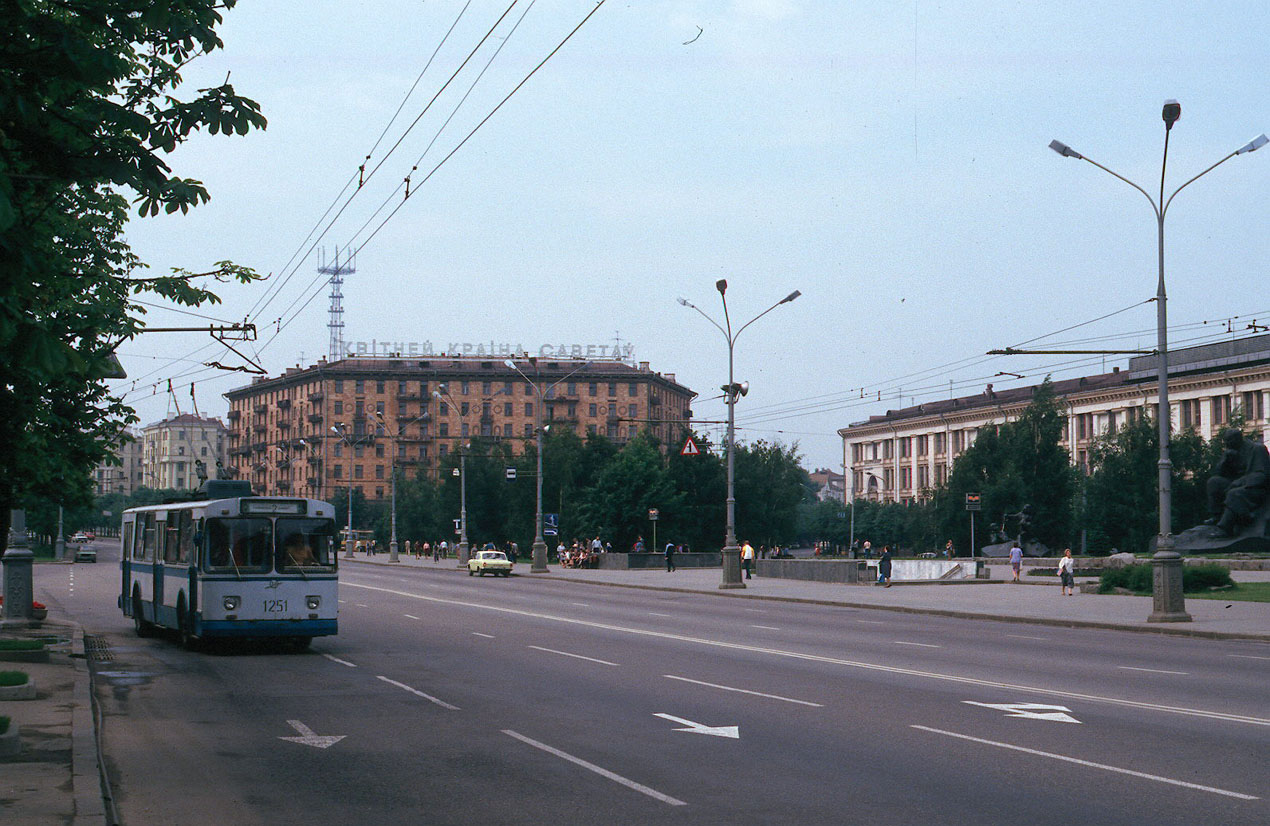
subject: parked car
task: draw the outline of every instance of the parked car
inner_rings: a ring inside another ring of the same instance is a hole
[[[75,558],[75,562],[90,562],[95,563],[97,560],[97,553],[95,549],[88,547],[81,547],[76,551]]]
[[[503,552],[484,550],[476,553],[469,559],[468,566],[469,577],[478,573],[483,576],[487,573],[505,576],[510,576],[513,565]]]

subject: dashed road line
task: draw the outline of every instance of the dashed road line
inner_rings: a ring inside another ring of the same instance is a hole
[[[1251,795],[1146,773],[1024,747],[975,737],[963,734],[912,724],[912,728],[968,741],[1089,767],[1177,786],[1203,791],[1244,800],[1256,800],[1261,798]]]
[[[883,621],[869,620],[857,619],[856,622],[866,624],[876,624],[878,625],[889,624]]]
[[[1174,675],[1188,675],[1188,672],[1183,672],[1146,668],[1123,666],[1116,667],[1121,670],[1130,670],[1134,671],[1154,673]]]
[[[420,620],[420,618],[416,616],[408,614],[403,614],[404,617],[414,620]]]
[[[771,626],[751,624],[750,627],[760,629],[777,631],[781,630],[780,628]]]
[[[532,645],[528,645],[529,648],[541,651],[579,659],[606,665],[611,666],[616,666],[619,664],[603,660],[594,658],[568,652]]]
[[[458,707],[404,684],[391,679],[385,676],[377,675],[378,679],[412,693],[448,710],[460,710]]]
[[[898,645],[914,646],[918,647],[935,648],[943,648],[939,645],[904,641],[893,641],[893,644]]]
[[[491,639],[495,639],[494,635],[487,634],[480,632],[471,632],[473,635],[481,637]]]
[[[503,733],[519,741],[565,760],[586,769],[626,787],[673,806],[684,806],[686,803],[656,790],[538,741],[532,739],[511,730],[502,730]]]
[[[662,613],[649,611],[648,614],[654,616],[666,618],[673,618],[673,615]]]
[[[1039,641],[1045,641],[1049,638],[1044,637],[1014,634],[1007,634],[1006,636],[1011,638],[1024,639]]]
[[[823,704],[745,689],[716,684],[674,675],[662,675],[666,678],[727,691],[778,700],[786,702],[820,708],[824,708]]]
[[[1270,661],[1270,656],[1243,655],[1235,654],[1229,654],[1228,657],[1241,658],[1251,659],[1258,660],[1266,660]]]
[[[359,666],[355,664],[336,657],[330,654],[323,653],[322,656],[333,662],[349,667],[355,668]]]

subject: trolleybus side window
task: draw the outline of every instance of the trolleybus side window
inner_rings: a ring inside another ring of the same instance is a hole
[[[195,558],[195,535],[192,512],[187,510],[179,512],[179,522],[180,534],[177,559],[177,563],[186,564]]]
[[[142,561],[153,561],[155,557],[156,539],[156,532],[155,513],[148,512],[143,515],[143,521],[141,527],[141,540],[137,545],[138,559]]]
[[[180,517],[183,512],[169,512],[167,516],[163,557],[164,563],[176,563],[179,557],[180,531]]]
[[[277,559],[277,571],[284,571],[288,569],[334,567],[334,522],[329,519],[279,517],[276,527]]]
[[[123,528],[121,534],[122,549],[121,554],[122,559],[126,560],[130,558],[133,550],[133,537],[134,521],[128,520],[123,523]]]
[[[272,527],[269,519],[257,518],[218,518],[207,520],[208,541],[205,568],[212,570],[260,571],[269,569],[272,544]]]

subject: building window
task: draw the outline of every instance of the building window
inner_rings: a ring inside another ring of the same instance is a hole
[[[376,412],[379,416],[383,416],[385,412],[385,402],[379,400],[376,404]]]
[[[616,397],[617,393],[617,384],[613,382],[608,382],[608,397]]]
[[[570,381],[567,385],[567,395],[577,395],[577,386],[576,382]]]
[[[638,404],[630,404],[628,410],[628,414],[630,418],[636,418],[638,415]]]
[[[354,465],[354,478],[359,479],[363,478],[363,474],[364,466],[360,464]]]
[[[524,437],[531,437],[533,434],[533,424],[526,422],[524,425]]]
[[[385,468],[382,464],[380,465],[376,465],[375,469],[375,473],[376,479],[385,479]]]
[[[940,463],[935,466],[936,476],[936,485],[944,485],[947,478],[947,465]]]
[[[510,418],[513,414],[513,405],[510,401],[503,404],[503,415]]]
[[[444,416],[448,415],[449,408],[447,403],[443,401],[439,401],[439,415]]]
[[[1263,405],[1263,395],[1261,391],[1253,391],[1241,393],[1241,409],[1246,421],[1260,421],[1264,418]]]
[[[469,403],[465,401],[460,403],[460,416],[467,416],[470,411]]]
[[[355,401],[355,408],[354,415],[357,417],[361,417],[365,415],[364,401],[360,400]]]
[[[385,380],[376,380],[376,392],[379,394],[383,394],[385,391]]]
[[[939,456],[945,454],[945,440],[946,434],[942,432],[938,432],[932,435],[934,443],[933,448],[935,455]]]
[[[1224,425],[1230,420],[1231,404],[1231,395],[1221,395],[1212,398],[1212,419],[1214,426]]]
[[[509,422],[503,425],[503,436],[509,438],[512,436],[512,424]]]
[[[365,394],[365,380],[359,379],[355,381],[355,394]]]
[[[630,397],[634,397],[638,395],[638,384],[633,382],[628,385],[628,394]]]
[[[912,486],[912,469],[909,467],[903,467],[900,474],[901,484],[901,488],[904,490],[910,490]]]
[[[588,412],[589,416],[594,417],[597,415],[597,405],[593,403],[588,405]]]
[[[333,455],[337,458],[342,458],[343,446],[341,442],[336,442],[333,449]]]
[[[469,425],[466,421],[461,424],[461,437],[466,438],[469,436]]]
[[[378,457],[383,457],[385,454],[385,447],[383,443],[377,443],[375,446],[375,455]]]
[[[923,457],[928,455],[928,436],[924,434],[916,437],[916,452],[918,457]]]
[[[185,455],[185,447],[183,446],[178,446],[178,455]]]
[[[334,415],[342,415],[344,411],[343,410],[343,401],[339,400],[335,400],[333,405]]]
[[[461,395],[469,395],[469,382],[464,380],[461,384]]]
[[[893,441],[889,439],[882,442],[883,454],[882,458],[889,461],[893,456]]]
[[[1192,400],[1184,400],[1179,403],[1180,421],[1182,428],[1201,428],[1202,422],[1200,407],[1200,400],[1194,399]]]
[[[344,391],[344,384],[343,380],[334,380],[333,384],[334,388],[334,393],[338,394],[342,394]]]
[[[923,490],[930,487],[930,480],[929,467],[924,464],[918,466],[918,489]]]
[[[438,426],[438,432],[439,436],[444,437],[449,437],[449,426],[447,422],[441,422]]]
[[[911,444],[911,437],[904,437],[899,439],[899,454],[900,458],[907,458],[910,456]]]
[[[514,385],[512,381],[505,381],[503,384],[503,393],[506,395],[512,395],[514,391]]]
[[[364,454],[364,445],[358,444],[354,446],[354,454],[355,458],[362,458]]]
[[[380,487],[376,487],[375,491],[376,497],[382,499],[384,496],[384,488]]]
[[[533,403],[527,402],[524,406],[524,415],[528,417],[533,416]]]
[[[419,392],[420,396],[424,399],[425,406],[427,402],[428,390],[428,381],[420,381],[419,386]]]
[[[489,381],[484,381],[482,384],[482,395],[487,396],[492,393],[492,383]]]
[[[419,447],[418,454],[420,459],[428,459],[428,445],[422,445]]]
[[[588,386],[588,395],[592,396],[596,396],[598,391],[598,386],[596,382],[591,382]]]

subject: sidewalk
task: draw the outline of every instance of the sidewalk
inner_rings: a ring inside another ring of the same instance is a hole
[[[54,618],[37,628],[0,627],[0,638],[57,638],[58,642],[49,646],[49,663],[0,662],[0,670],[26,672],[35,684],[36,698],[24,700],[0,700],[0,713],[19,727],[20,753],[0,759],[0,822],[37,826],[72,823],[78,826],[104,826],[107,822],[103,801],[95,721],[83,631],[78,625]]]
[[[1244,602],[1188,598],[1184,606],[1194,619],[1188,623],[1147,623],[1147,618],[1153,609],[1151,597],[1087,594],[1063,596],[1052,577],[1036,577],[1017,585],[1001,580],[958,583],[900,584],[890,589],[866,585],[847,585],[755,577],[745,581],[745,590],[720,590],[721,569],[680,569],[670,574],[660,569],[636,570],[567,569],[551,564],[549,573],[531,575],[539,578],[620,587],[706,594],[726,598],[770,600],[855,607],[972,619],[1007,620],[1056,626],[1100,628],[1221,639],[1247,639],[1270,642],[1270,603]],[[399,566],[432,568],[462,573],[454,557],[437,563],[400,554]],[[358,556],[352,562],[393,567],[385,553],[370,557]],[[529,563],[523,559],[516,564],[514,574],[529,576]]]

